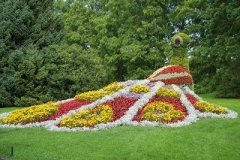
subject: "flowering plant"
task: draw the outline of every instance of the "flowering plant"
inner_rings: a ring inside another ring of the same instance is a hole
[[[187,85],[191,85],[193,84],[193,80],[189,70],[182,68],[184,67],[173,65],[168,65],[170,66],[166,66],[156,71],[146,79],[150,80],[152,82],[161,81],[165,83],[166,85],[170,84]]]
[[[61,103],[60,102],[60,106],[58,110],[50,117],[49,116],[49,120],[54,120],[59,117],[67,113],[71,110],[74,110],[79,108],[84,105],[86,105],[91,103],[93,102],[88,100],[82,101],[77,99],[73,99],[73,100]]]
[[[139,122],[143,120],[142,118],[143,116],[143,111],[146,107],[147,106],[150,104],[155,104],[153,103],[157,104],[159,102],[168,104],[173,106],[174,108],[174,110],[176,110],[182,113],[182,116],[177,118],[177,119],[170,121],[173,122],[178,121],[182,121],[184,118],[185,117],[189,114],[187,110],[179,99],[178,99],[171,97],[162,97],[155,95],[157,96],[155,96],[149,100],[149,101],[144,107],[139,109],[137,113],[133,119],[133,121],[135,121]]]
[[[146,79],[150,79],[151,81],[151,78],[158,77],[156,76],[167,74],[179,73],[188,72],[186,73],[190,74],[190,71],[186,69],[183,68],[183,67],[176,65],[167,65],[169,66],[165,66],[157,70]]]
[[[155,72],[146,80],[132,80],[124,82],[115,82],[99,90],[87,92],[76,95],[76,98],[55,102],[50,102],[45,104],[33,106],[28,108],[20,109],[13,112],[0,114],[0,127],[17,128],[43,126],[49,130],[54,131],[80,131],[105,129],[123,125],[162,126],[176,127],[181,126],[188,125],[197,121],[199,117],[237,118],[237,113],[226,108],[216,106],[203,101],[190,89],[187,86],[183,87],[181,85],[191,81],[191,76],[186,70],[181,67],[173,66],[168,66]],[[168,84],[166,80],[171,81]],[[188,76],[188,80],[184,79]]]
[[[59,124],[60,127],[69,127],[67,128],[81,127],[86,126],[91,127],[97,124],[101,123],[105,123],[113,120],[113,111],[111,107],[107,105],[102,105],[92,109],[87,109],[80,112],[72,116],[62,119]]]
[[[190,74],[190,71],[186,69],[183,68],[183,67],[176,65],[171,65],[164,67],[165,68],[158,73],[160,74],[164,74],[175,73],[179,73],[188,72],[186,73]]]
[[[174,90],[169,88],[163,87],[159,89],[158,89],[156,93],[156,96],[163,97],[176,98],[180,98],[180,94]]]
[[[81,100],[89,100],[93,101],[101,98],[105,96],[106,95],[113,93],[109,91],[100,90],[96,90],[94,91],[90,91],[82,93],[76,95],[75,98]]]
[[[140,85],[135,85],[129,90],[132,92],[139,93],[143,92],[144,93],[150,92],[150,90],[148,86]]]
[[[144,109],[142,115],[142,120],[154,121],[161,122],[170,122],[179,118],[183,116],[183,113],[181,111],[177,110],[175,110],[173,105],[165,102],[158,101],[148,104]]]
[[[103,90],[106,91],[115,92],[121,89],[125,88],[125,85],[122,85],[118,82],[114,82],[104,87]]]
[[[101,90],[90,91],[82,93],[76,95],[75,98],[81,100],[89,100],[93,101],[101,98],[107,95],[110,95],[119,90],[124,88],[125,87],[124,85],[120,85],[120,83],[116,82],[114,82],[106,86]]]
[[[210,112],[220,114],[225,114],[227,113],[227,109],[223,108],[224,107],[219,107],[214,104],[208,103],[204,101],[200,100],[196,102],[195,105],[197,109],[201,112]]]
[[[212,104],[202,100],[200,100],[193,96],[194,95],[187,94],[187,96],[189,100],[190,101],[191,101],[194,107],[201,112],[208,112],[218,114],[227,114],[228,112],[228,110],[226,108]]]
[[[114,99],[110,101],[109,101],[104,104],[105,105],[111,106],[114,112],[114,121],[121,118],[125,113],[137,100],[136,98],[129,98],[123,97],[119,97]]]
[[[172,84],[185,85],[189,85],[193,84],[193,81],[191,77],[175,77],[177,78],[165,79],[161,80],[166,84]]]
[[[17,110],[12,112],[5,118],[0,118],[0,123],[5,124],[15,124],[15,125],[20,123],[25,124],[34,122],[38,121],[42,121],[47,119],[53,114],[54,114],[59,107],[59,106],[57,103],[53,102],[48,102],[48,103],[37,105]]]

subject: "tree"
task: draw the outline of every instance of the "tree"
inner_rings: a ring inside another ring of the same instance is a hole
[[[2,0],[0,7],[0,59],[0,79],[1,83],[0,88],[1,92],[0,93],[1,100],[0,101],[0,106],[8,106],[15,105],[15,102],[20,98],[26,96],[25,93],[32,96],[33,94],[38,88],[37,84],[33,84],[30,78],[34,77],[34,76],[41,66],[44,65],[44,59],[41,50],[50,45],[59,42],[62,38],[64,34],[63,25],[61,19],[54,9],[52,0],[45,0],[41,1],[33,0],[8,0],[4,1]],[[38,97],[29,97],[28,101],[29,103],[38,102],[42,98]]]
[[[100,53],[100,55],[111,68],[113,76],[114,74],[115,76],[111,78],[120,81],[128,79],[141,79],[145,78],[156,69],[164,65],[167,56],[164,54],[165,46],[168,45],[164,39],[166,38],[171,31],[171,27],[168,26],[167,13],[169,11],[164,1],[163,2],[155,1],[145,1],[137,0],[131,1],[127,0],[117,1],[111,0],[109,1],[102,1],[101,5],[104,6],[105,13],[103,17],[96,19],[97,37],[100,41],[98,48]]]
[[[177,7],[174,13],[175,20],[184,23],[184,28],[195,38],[197,46],[193,48],[191,63],[191,69],[193,72],[195,81],[199,83],[197,90],[208,91],[215,91],[217,97],[239,97],[240,93],[238,82],[239,82],[239,60],[240,62],[239,53],[239,43],[240,39],[239,28],[240,23],[239,19],[240,15],[240,2],[236,0],[230,1],[225,1],[221,0],[215,1],[192,0],[190,1],[184,1],[181,6]],[[202,90],[201,88],[207,88]]]
[[[98,89],[102,87],[106,84],[107,73],[101,60],[94,52],[95,51],[90,49],[86,50],[76,44],[70,45],[66,44],[55,45],[48,47],[45,52],[46,57],[45,64],[40,70],[36,76],[41,82],[41,87],[45,87],[45,92],[56,100],[60,100],[68,98],[73,97],[77,94],[85,91]],[[51,52],[53,54],[47,54]]]
[[[94,26],[92,20],[98,14],[94,11],[97,7],[91,6],[93,1],[66,1],[58,0],[55,4],[56,8],[58,8],[59,13],[63,18],[64,23],[64,27],[66,31],[66,35],[64,38],[62,43],[48,47],[47,53],[51,53],[50,55],[46,54],[47,58],[45,66],[55,66],[54,69],[50,67],[50,74],[49,78],[45,77],[50,82],[55,82],[48,85],[48,93],[51,95],[55,95],[55,98],[60,99],[65,99],[73,96],[77,93],[89,90],[98,89],[105,85],[107,81],[107,74],[106,69],[102,61],[98,55],[98,52],[96,48],[96,44],[97,40],[94,36]]]
[[[230,1],[232,2],[228,2],[221,0],[223,1],[216,1],[213,4],[213,8],[210,10],[212,17],[209,23],[209,37],[208,44],[213,46],[211,53],[210,51],[211,56],[216,56],[216,64],[217,70],[215,80],[216,84],[219,86],[216,90],[216,95],[219,97],[240,97],[240,89],[239,85],[240,77],[240,45],[239,47],[240,39],[240,33],[239,29],[240,25],[240,2],[236,0]],[[219,25],[223,23],[225,25]]]

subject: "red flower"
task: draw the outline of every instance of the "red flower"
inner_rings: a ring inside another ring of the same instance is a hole
[[[59,108],[49,119],[49,120],[53,120],[67,113],[71,110],[75,110],[79,108],[84,105],[86,105],[92,103],[92,101],[86,100],[88,101],[83,101],[75,99],[76,100],[68,101],[70,102],[61,103]]]
[[[177,73],[181,73],[186,72],[190,74],[190,71],[180,66],[174,65],[173,66],[169,66],[160,71],[156,76],[160,75],[158,74],[162,74]]]
[[[187,99],[189,100],[194,107],[195,109],[199,110],[199,107],[194,104],[198,101],[198,99],[194,97],[194,96],[190,94],[186,94]]]
[[[116,121],[116,120],[121,118],[130,107],[134,105],[134,104],[137,100],[137,98],[131,98],[119,97],[107,102],[103,105],[107,105],[111,106],[114,112],[114,121]]]
[[[171,84],[192,84],[193,82],[192,78],[190,77],[184,76],[186,77],[179,77],[175,78],[167,79],[160,80],[166,84],[164,85]]]

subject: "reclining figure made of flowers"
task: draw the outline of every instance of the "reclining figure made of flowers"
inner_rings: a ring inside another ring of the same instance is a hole
[[[53,131],[81,131],[107,129],[122,125],[161,126],[177,127],[187,125],[194,123],[201,117],[235,118],[238,116],[236,112],[220,106],[204,101],[190,89],[193,84],[193,80],[189,70],[185,43],[188,43],[190,39],[186,34],[182,33],[176,35],[171,39],[173,44],[173,53],[170,62],[171,65],[160,68],[147,78],[143,80],[130,80],[123,82],[114,82],[106,86],[99,90],[90,91],[78,94],[73,98],[56,102],[49,102],[44,104],[36,105],[17,110],[7,113],[0,114],[0,127],[5,128],[20,128],[41,126]],[[182,52],[186,55],[181,55]]]

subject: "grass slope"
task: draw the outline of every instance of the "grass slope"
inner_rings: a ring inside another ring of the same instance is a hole
[[[43,128],[13,129],[4,129],[0,128],[0,157],[9,157],[11,146],[14,146],[14,155],[12,159],[17,160],[113,160],[157,160],[161,159],[168,160],[226,160],[239,160],[240,140],[240,119],[223,119],[213,118],[211,119],[201,119],[196,123],[188,126],[176,128],[160,128],[144,127],[122,126],[111,129],[92,132],[50,132]],[[240,99],[213,99],[211,94],[201,95],[204,100],[228,107],[228,108],[238,112],[240,115]],[[9,111],[16,108],[1,108],[0,113],[3,112]]]

